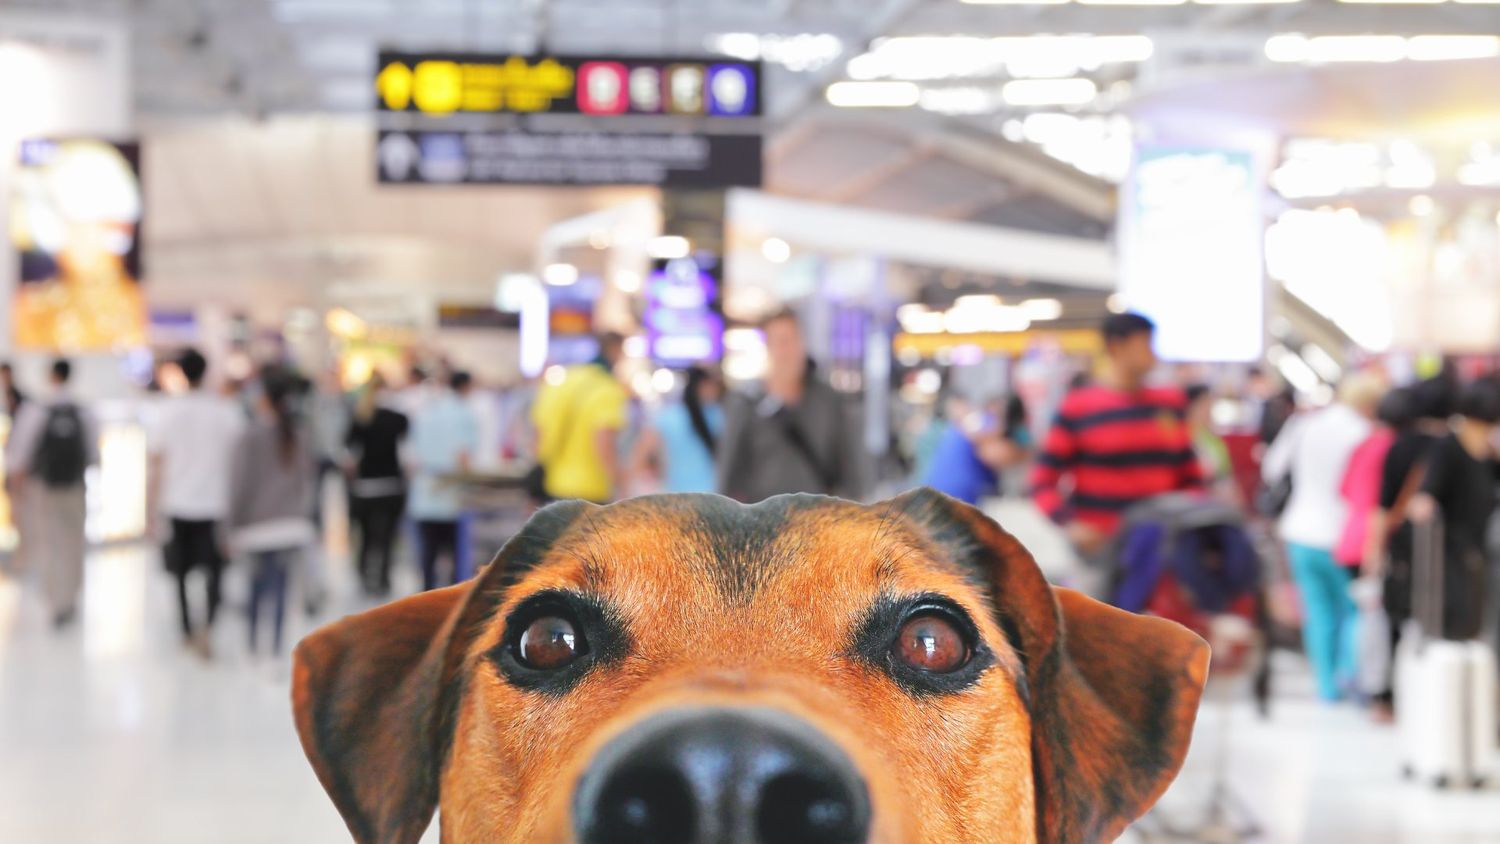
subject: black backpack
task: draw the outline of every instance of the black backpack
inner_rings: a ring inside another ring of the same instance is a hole
[[[32,473],[50,488],[66,488],[83,482],[88,462],[88,449],[82,416],[77,406],[70,404],[57,404],[47,410],[47,417],[32,463]]]

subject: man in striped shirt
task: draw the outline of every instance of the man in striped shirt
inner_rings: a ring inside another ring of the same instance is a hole
[[[1110,316],[1101,327],[1109,365],[1102,382],[1076,389],[1067,396],[1060,407],[1030,480],[1036,503],[1065,528],[1076,547],[1087,557],[1100,552],[1119,526],[1125,510],[1143,500],[1165,493],[1202,488],[1203,478],[1185,419],[1186,401],[1180,389],[1146,387],[1146,379],[1158,364],[1152,345],[1155,324],[1140,314],[1128,313]]]

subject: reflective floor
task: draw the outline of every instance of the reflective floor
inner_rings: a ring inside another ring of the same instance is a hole
[[[234,576],[227,582],[228,607],[218,629],[217,660],[208,666],[183,650],[177,630],[175,593],[153,550],[126,549],[100,552],[89,563],[82,625],[60,636],[53,633],[32,587],[0,580],[0,842],[175,844],[348,841],[347,834],[302,757],[290,722],[286,663],[256,664],[245,658],[244,581]],[[1361,713],[1312,703],[1309,682],[1297,658],[1280,663],[1277,710],[1271,723],[1258,722],[1246,707],[1231,707],[1228,756],[1231,782],[1261,823],[1264,842],[1389,842],[1393,844],[1474,844],[1500,842],[1500,791],[1440,795],[1399,781],[1392,731],[1370,726]],[[1210,780],[1220,712],[1206,711],[1187,772],[1164,803],[1158,818],[1170,825],[1188,826]],[[294,637],[338,613],[358,609],[357,600],[340,593],[322,619],[308,620],[299,609],[288,622]],[[348,582],[347,567],[334,564],[333,581]]]

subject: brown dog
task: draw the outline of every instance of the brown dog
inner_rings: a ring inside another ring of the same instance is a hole
[[[1124,613],[1046,584],[1026,550],[975,509],[924,489],[871,507],[811,496],[783,496],[749,507],[715,496],[660,496],[600,507],[571,501],[543,509],[476,580],[349,618],[311,635],[297,650],[293,697],[300,738],[316,771],[358,842],[416,842],[439,807],[444,842],[631,842],[659,844],[978,842],[1109,842],[1162,794],[1185,755],[1208,662],[1207,645],[1174,623]]]

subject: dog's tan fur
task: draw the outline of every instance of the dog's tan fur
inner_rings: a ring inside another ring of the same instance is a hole
[[[599,747],[652,714],[683,705],[752,705],[782,709],[814,725],[845,750],[871,788],[875,842],[1041,842],[1055,844],[1108,841],[1157,799],[1175,774],[1186,748],[1207,665],[1207,646],[1169,622],[1129,615],[1046,585],[1024,548],[978,512],[927,490],[868,507],[822,498],[788,497],[750,508],[709,496],[654,497],[603,507],[571,503],[545,509],[475,582],[408,599],[340,622],[309,637],[298,649],[293,695],[298,728],[313,766],[360,842],[415,842],[440,805],[444,842],[563,842],[573,839],[569,809],[574,786]],[[849,650],[852,633],[878,595],[946,595],[970,613],[996,660],[974,686],[952,694],[916,696]],[[562,696],[516,688],[487,656],[502,643],[507,612],[546,588],[579,591],[602,597],[622,615],[631,640],[623,660],[594,669]]]

